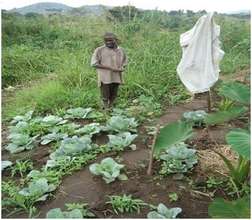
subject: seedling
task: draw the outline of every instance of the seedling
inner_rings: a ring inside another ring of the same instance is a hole
[[[169,196],[168,194],[170,201],[170,202],[174,202],[178,200],[178,196],[176,192],[171,192],[173,193],[169,193]]]
[[[106,204],[111,204],[114,212],[118,215],[118,212],[123,213],[130,213],[135,212],[140,213],[140,211],[141,207],[145,206],[149,206],[148,204],[139,199],[133,199],[131,195],[125,195],[125,194],[122,196],[116,196],[118,195],[113,196],[109,196],[109,200],[110,199]]]
[[[11,175],[12,177],[16,175],[18,173],[23,179],[24,174],[33,169],[33,165],[32,161],[28,160],[22,161],[17,160],[14,166],[12,166],[11,171]]]

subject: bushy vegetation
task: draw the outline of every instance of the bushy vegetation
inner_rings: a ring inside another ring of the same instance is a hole
[[[19,84],[26,85],[27,81],[31,81],[29,88],[24,87],[11,98],[6,101],[3,110],[4,118],[9,118],[18,114],[22,114],[31,108],[40,113],[55,113],[60,110],[70,107],[95,107],[99,106],[99,91],[97,87],[96,72],[90,65],[90,59],[94,49],[102,44],[102,36],[105,31],[113,31],[119,36],[121,43],[129,58],[129,64],[125,73],[125,85],[120,88],[119,106],[123,107],[142,94],[153,98],[158,103],[165,104],[174,104],[189,97],[177,75],[176,69],[181,57],[181,49],[179,43],[179,37],[181,33],[191,28],[204,12],[199,13],[176,11],[168,13],[159,11],[140,11],[134,8],[125,7],[112,9],[103,17],[89,17],[58,15],[43,16],[34,14],[25,16],[17,14],[2,13],[2,40],[3,44],[2,77],[2,87],[15,86]],[[221,26],[221,36],[222,46],[226,54],[221,64],[222,73],[230,73],[248,67],[250,62],[250,26],[247,20],[217,15],[216,20]]]

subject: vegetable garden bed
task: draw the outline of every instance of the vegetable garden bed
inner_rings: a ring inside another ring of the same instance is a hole
[[[227,132],[233,128],[237,128],[237,123],[240,128],[245,128],[247,123],[242,120],[238,119],[218,125],[193,129],[195,135],[186,141],[188,145],[197,150],[198,163],[193,168],[182,174],[160,175],[162,161],[154,160],[152,176],[146,175],[153,136],[150,132],[151,127],[157,124],[161,126],[180,120],[185,111],[202,110],[207,109],[205,96],[201,96],[191,102],[168,108],[161,117],[143,123],[137,127],[137,123],[132,118],[125,123],[122,118],[112,118],[117,116],[106,116],[106,120],[97,118],[89,119],[84,118],[66,117],[69,121],[65,124],[72,122],[80,125],[69,138],[60,142],[40,143],[31,150],[12,154],[3,149],[2,154],[2,159],[14,162],[20,159],[33,161],[33,169],[39,170],[46,165],[53,171],[60,170],[65,173],[56,180],[52,178],[58,175],[47,176],[48,184],[54,183],[56,189],[48,190],[46,199],[39,199],[32,205],[27,205],[26,211],[18,204],[11,192],[15,188],[13,184],[20,185],[20,189],[29,186],[30,179],[25,178],[29,172],[24,172],[23,178],[19,175],[20,169],[12,176],[12,166],[4,170],[2,176],[5,184],[2,196],[4,202],[3,217],[7,218],[46,217],[50,209],[59,208],[66,210],[66,203],[87,203],[88,210],[92,213],[89,217],[104,218],[146,218],[149,212],[156,209],[152,207],[162,203],[169,208],[179,207],[183,211],[177,214],[182,218],[207,218],[209,204],[217,197],[223,197],[227,199],[233,199],[233,195],[230,195],[230,191],[223,188],[228,175],[228,171],[218,155],[215,151],[221,153],[235,163],[238,157],[226,144],[225,136]],[[115,177],[108,185],[101,176],[90,173],[89,166],[94,163],[100,163],[103,159],[108,157],[112,158],[119,164],[123,164],[122,171],[128,177],[122,181]],[[122,212],[116,212],[108,202],[110,196],[122,195],[126,194],[140,200],[147,205],[134,206],[132,213]],[[72,144],[72,146],[79,146],[75,154],[78,162],[75,164],[67,160],[61,165],[56,157],[63,154],[71,155],[72,151],[67,144]],[[83,148],[87,140],[81,138],[84,132],[89,132],[91,142],[96,145],[89,155],[90,149],[78,151]],[[94,122],[100,124],[100,130],[84,127]],[[119,138],[118,132],[130,132],[112,142],[111,135]],[[5,133],[3,144],[8,143]],[[87,155],[78,159],[78,154]],[[51,122],[55,124],[62,123],[63,119],[58,122]],[[69,127],[67,131],[72,131]],[[73,135],[77,135],[75,140]],[[133,137],[129,135],[138,135]],[[120,119],[120,123],[116,122]],[[68,215],[66,211],[64,215]]]

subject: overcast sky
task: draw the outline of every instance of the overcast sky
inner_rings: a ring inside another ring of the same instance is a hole
[[[8,9],[17,8],[21,7],[40,2],[56,2],[65,4],[69,6],[76,7],[87,5],[101,4],[111,6],[133,5],[138,8],[147,9],[153,9],[157,8],[160,10],[165,10],[169,11],[171,10],[186,9],[196,11],[205,9],[205,10],[209,11],[226,12],[242,10],[251,10],[252,0],[0,0],[0,5],[2,9]]]

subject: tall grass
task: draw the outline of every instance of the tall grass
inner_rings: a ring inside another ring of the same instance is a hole
[[[188,97],[187,93],[177,75],[176,69],[181,57],[181,50],[179,44],[179,34],[184,31],[185,25],[178,31],[172,31],[157,23],[155,19],[148,21],[141,19],[136,19],[126,22],[119,22],[108,21],[104,18],[96,18],[54,16],[42,19],[36,21],[41,28],[39,32],[34,26],[34,20],[31,20],[31,29],[27,19],[24,28],[28,29],[14,36],[11,30],[5,31],[3,54],[3,78],[4,86],[22,83],[28,80],[36,80],[32,87],[24,88],[16,92],[14,96],[4,104],[3,115],[6,120],[33,107],[37,113],[51,113],[74,106],[95,107],[99,106],[99,91],[97,87],[97,80],[96,71],[90,65],[90,58],[95,48],[103,44],[102,36],[105,31],[114,31],[119,37],[121,42],[120,46],[124,48],[129,58],[129,64],[124,74],[125,82],[120,88],[118,104],[125,107],[135,98],[142,94],[153,97],[157,102],[165,104],[173,104]],[[248,23],[237,25],[238,20],[233,21],[235,26],[229,26],[230,20],[222,20],[222,39],[226,55],[221,67],[224,72],[232,72],[249,65],[249,56],[247,52],[247,40],[250,36]],[[234,34],[237,26],[245,32],[242,36]],[[11,45],[6,39],[7,34],[12,36]],[[233,57],[237,50],[240,54],[234,61]],[[25,36],[26,40],[21,44],[20,39]],[[229,41],[233,34],[236,40]],[[56,77],[51,78],[51,73]]]

